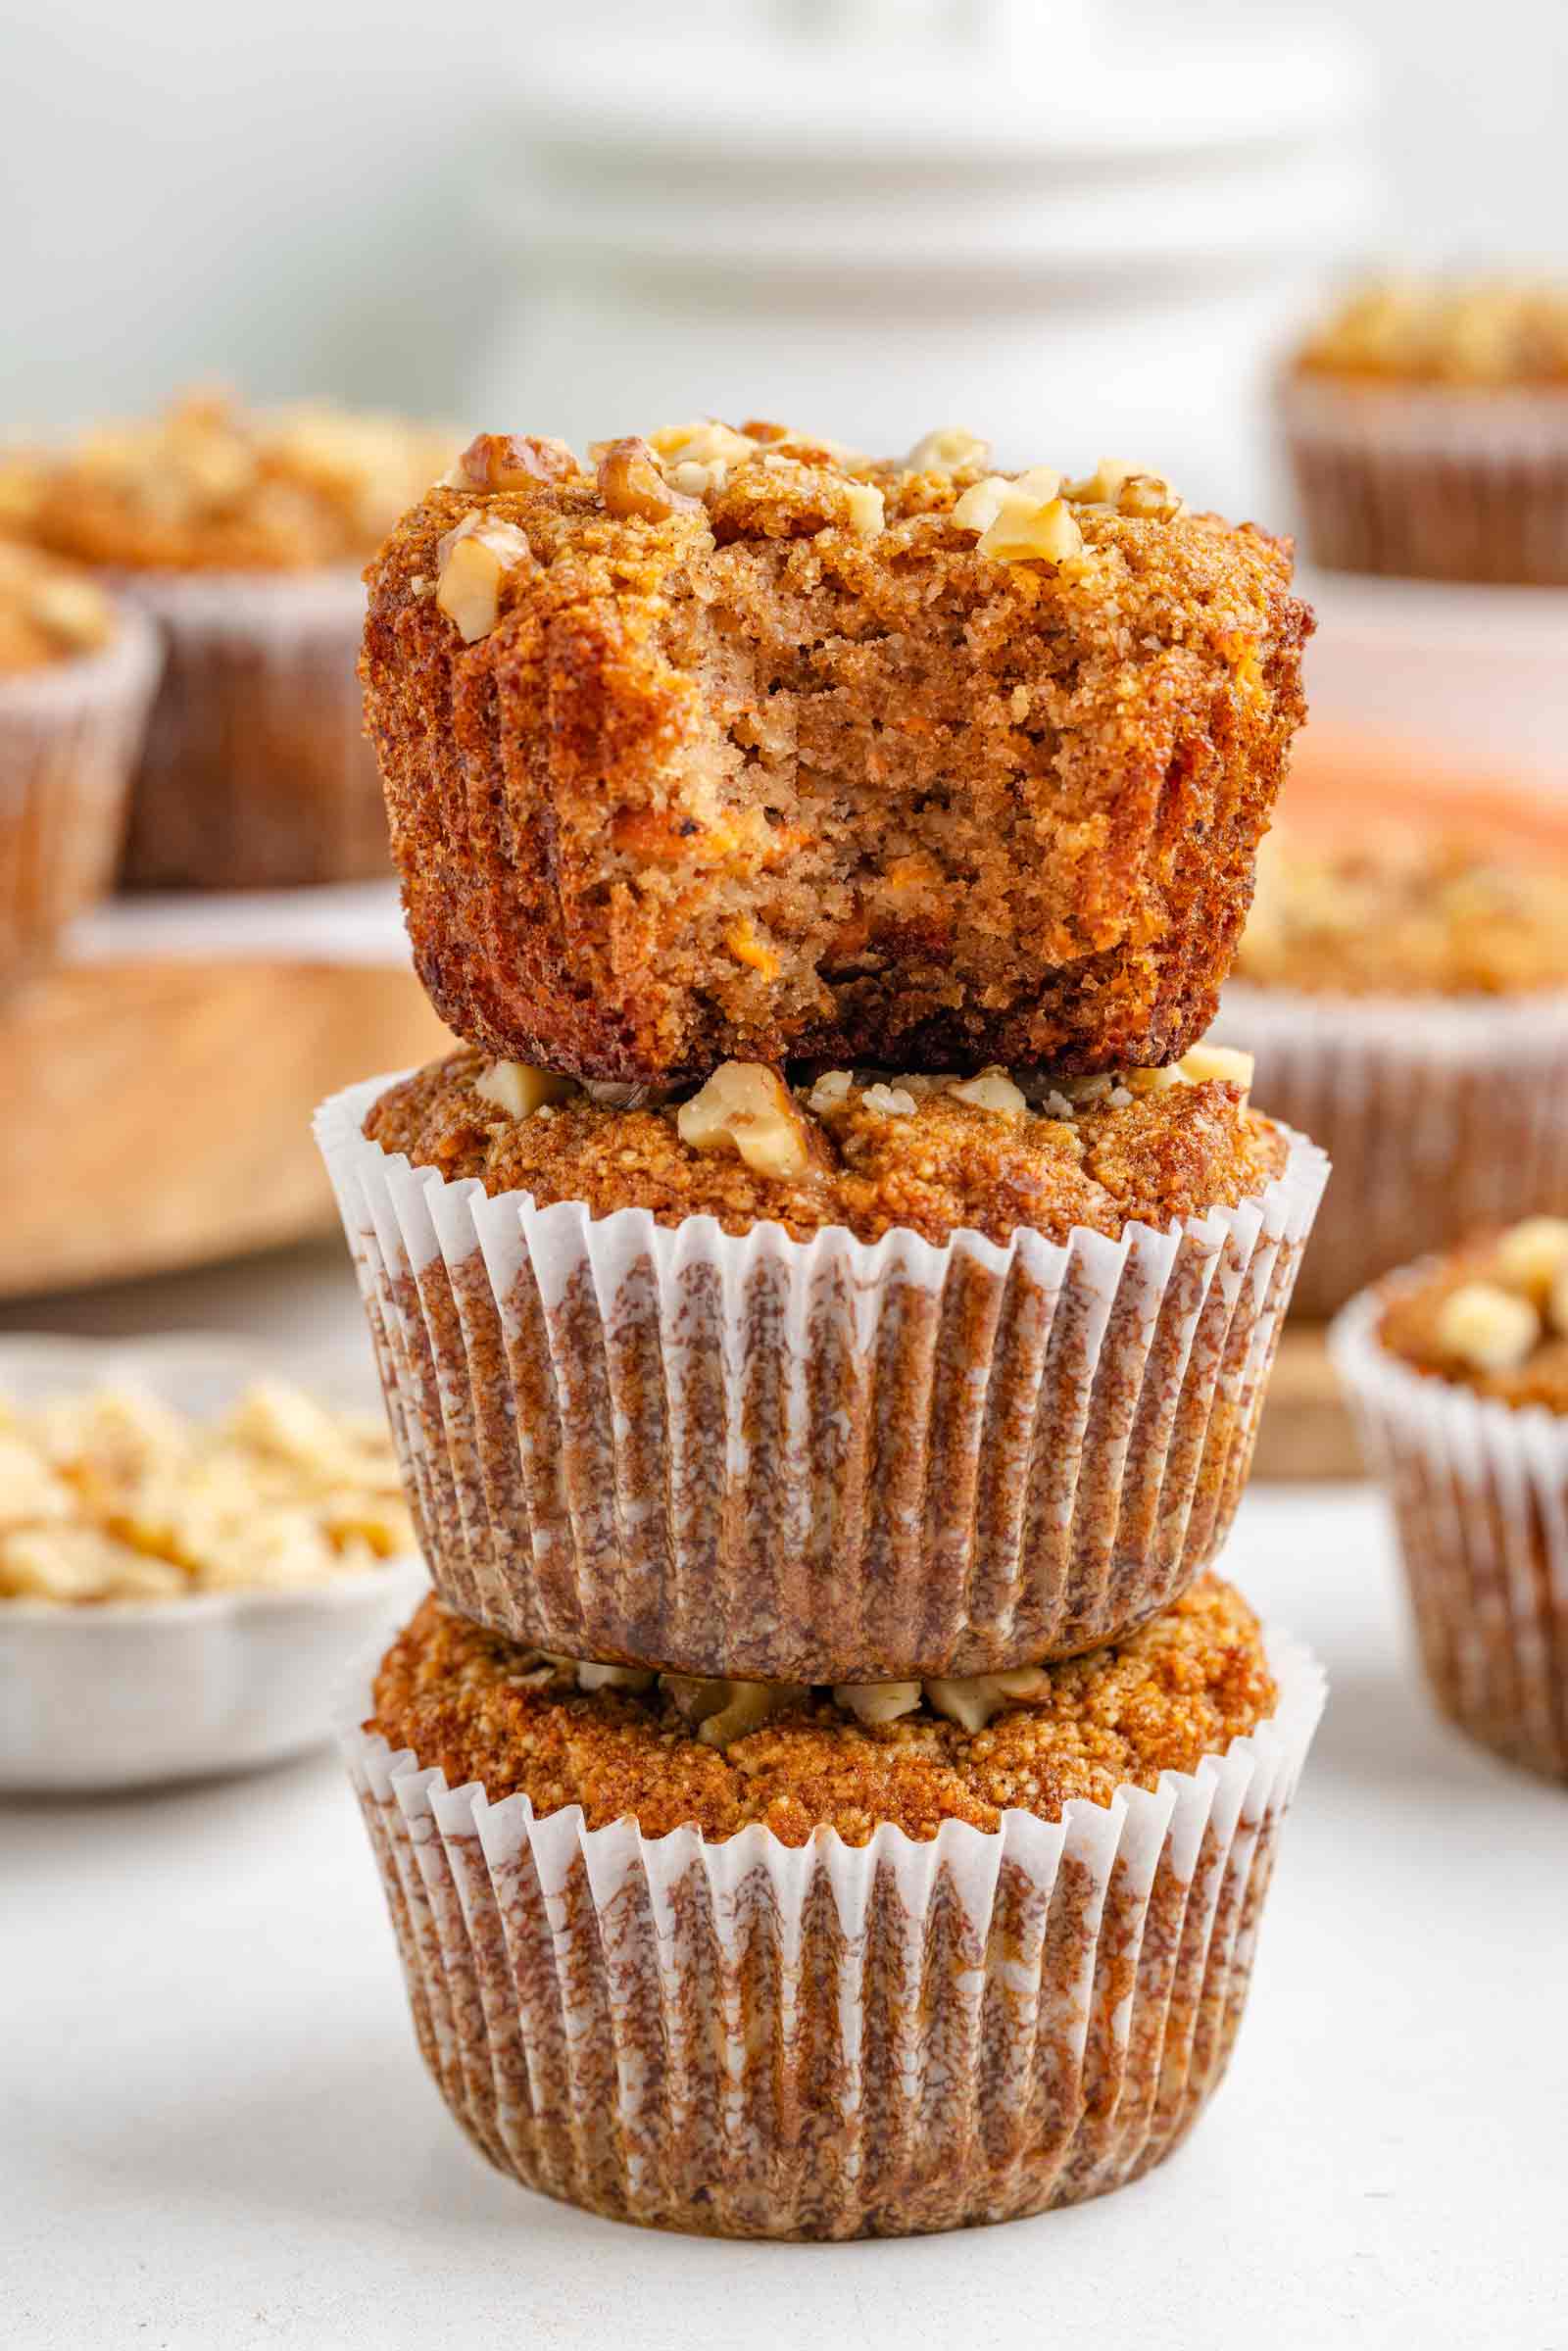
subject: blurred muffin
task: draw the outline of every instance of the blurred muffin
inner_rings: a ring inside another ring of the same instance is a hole
[[[132,612],[117,608],[90,575],[22,543],[0,535],[0,982],[10,981],[46,960],[63,926],[109,889],[123,834],[127,792],[159,668],[155,632]]]
[[[1340,569],[1468,582],[1568,585],[1568,288],[1498,277],[1377,283],[1356,291],[1300,344],[1279,382],[1280,410],[1312,561]]]
[[[1123,1632],[1176,1596],[1221,1545],[1245,1479],[1280,1322],[1326,1170],[1321,1154],[1249,1108],[1247,1056],[1197,1050],[1178,1067],[1018,1084],[995,1067],[968,1079],[835,1070],[793,1086],[762,1065],[724,1063],[699,1091],[635,1107],[470,1050],[386,1090],[372,1082],[328,1103],[318,1126],[356,1254],[423,1546],[439,1591],[465,1612],[544,1648],[702,1673],[835,1681],[995,1670],[1086,1648]]]
[[[115,579],[162,626],[169,656],[134,792],[125,865],[127,882],[155,886],[266,887],[374,876],[388,871],[385,825],[373,758],[365,740],[356,663],[365,601],[358,570],[402,511],[450,461],[452,440],[424,426],[314,406],[251,415],[220,396],[196,395],[152,421],[100,427],[50,459],[14,463],[4,500],[12,528]]]
[[[1071,1663],[982,1682],[835,1690],[668,1678],[538,1656],[427,1602],[389,1651],[343,1738],[401,1947],[420,2050],[455,2117],[488,2159],[525,2184],[617,2219],[726,2235],[829,2238],[919,2232],[1024,2215],[1105,2191],[1150,2170],[1181,2140],[1222,2075],[1242,2013],[1258,1921],[1283,1820],[1322,1703],[1321,1677],[1301,1650],[1264,1636],[1238,1593],[1210,1577],[1124,1643]]]
[[[1568,1220],[1536,1216],[1384,1281],[1349,1306],[1335,1327],[1333,1343],[1375,1467],[1389,1484],[1425,1671],[1440,1709],[1474,1738],[1513,1762],[1568,1780]]]
[[[364,671],[417,968],[442,1019],[487,1052],[591,1078],[638,1082],[706,1074],[723,1057],[775,1064],[795,1055],[932,1071],[991,1063],[1088,1071],[1176,1058],[1206,1028],[1251,892],[1251,865],[1301,713],[1300,658],[1311,615],[1290,593],[1291,549],[1258,529],[1190,513],[1160,477],[1106,464],[1088,479],[988,473],[986,445],[965,433],[935,434],[901,463],[874,461],[778,425],[706,422],[606,445],[582,464],[561,443],[487,435],[401,524],[373,565]]]
[[[1337,1170],[1295,1295],[1298,1312],[1327,1315],[1382,1272],[1482,1226],[1505,1223],[1539,1207],[1568,1209],[1568,848],[1561,815],[1502,787],[1462,793],[1425,774],[1398,780],[1351,765],[1331,779],[1305,761],[1286,823],[1259,854],[1256,896],[1214,1034],[1245,1041],[1255,1053],[1258,1089],[1280,1117],[1320,1141]]]

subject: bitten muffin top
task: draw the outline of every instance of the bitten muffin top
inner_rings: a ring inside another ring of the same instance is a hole
[[[1522,844],[1487,844],[1453,835],[1389,829],[1333,847],[1277,831],[1258,853],[1256,893],[1235,964],[1235,977],[1254,985],[1329,995],[1497,996],[1568,987],[1568,868]]]
[[[1399,1288],[1380,1317],[1379,1335],[1384,1346],[1417,1370],[1515,1407],[1536,1405],[1568,1414],[1568,1219],[1536,1216],[1498,1233],[1479,1237],[1440,1259],[1419,1278]]]
[[[1294,365],[1302,373],[1354,379],[1474,388],[1568,385],[1568,287],[1515,278],[1479,276],[1428,280],[1404,278],[1359,286],[1299,347]]]
[[[579,1803],[591,1829],[630,1816],[650,1837],[689,1823],[715,1841],[757,1822],[793,1846],[827,1825],[851,1844],[864,1844],[883,1822],[924,1840],[951,1818],[993,1832],[1008,1807],[1054,1821],[1074,1797],[1107,1805],[1120,1786],[1155,1787],[1162,1770],[1190,1771],[1272,1715],[1278,1698],[1255,1617],[1233,1588],[1207,1574],[1182,1599],[1123,1641],[1077,1659],[988,1680],[1027,1686],[1027,1694],[989,1693],[974,1731],[920,1702],[885,1721],[868,1720],[825,1690],[783,1691],[756,1684],[758,1727],[745,1730],[736,1714],[718,1739],[710,1736],[714,1687],[668,1676],[645,1688],[577,1688],[577,1675],[427,1600],[382,1660],[368,1728],[444,1771],[449,1786],[480,1781],[492,1802],[522,1791],[541,1816]],[[743,1685],[718,1685],[727,1711]],[[874,1711],[861,1691],[848,1694],[868,1713]]]
[[[1000,1068],[966,1079],[831,1071],[792,1087],[764,1066],[726,1062],[698,1093],[639,1106],[600,1100],[569,1081],[465,1051],[392,1087],[366,1117],[366,1136],[451,1180],[477,1178],[489,1193],[527,1191],[539,1204],[583,1200],[595,1217],[641,1205],[665,1226],[708,1213],[733,1234],[771,1220],[801,1240],[827,1227],[846,1227],[864,1242],[902,1228],[942,1244],[957,1229],[977,1230],[999,1244],[1022,1226],[1060,1243],[1077,1226],[1115,1236],[1132,1221],[1163,1228],[1176,1218],[1235,1204],[1263,1189],[1285,1166],[1285,1138],[1248,1106],[1249,1056],[1200,1047],[1172,1069],[1029,1083],[1029,1096]]]
[[[0,537],[0,677],[37,669],[103,650],[114,634],[114,611],[108,599],[89,576],[27,546]]]
[[[450,456],[450,434],[394,417],[348,413],[320,403],[251,414],[222,395],[189,394],[154,419],[97,426],[63,451],[17,456],[5,469],[3,509],[9,527],[65,556],[100,566],[228,571],[299,570],[364,562],[406,506],[428,487]]]
[[[973,434],[938,432],[898,463],[857,456],[808,432],[706,420],[578,454],[541,438],[483,435],[399,526],[372,565],[363,671],[418,973],[447,1024],[489,1052],[609,1080],[702,1077],[721,1059],[812,1059],[932,1070],[990,1062],[1092,1071],[1175,1057],[1207,1027],[1250,894],[1252,861],[1302,710],[1299,658],[1311,615],[1290,593],[1291,547],[1262,530],[1189,512],[1162,477],[1106,463],[1078,482],[1042,465],[1003,476]]]

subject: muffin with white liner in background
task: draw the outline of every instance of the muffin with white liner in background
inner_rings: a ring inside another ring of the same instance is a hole
[[[0,534],[0,985],[47,963],[66,925],[109,891],[122,841],[130,782],[158,677],[160,657],[154,630],[135,612],[116,603],[82,570]]]
[[[1252,907],[1213,1033],[1255,1053],[1257,1090],[1278,1116],[1318,1139],[1338,1169],[1294,1297],[1298,1313],[1326,1316],[1377,1276],[1483,1226],[1505,1224],[1538,1210],[1568,1211],[1568,827],[1560,808],[1515,785],[1460,779],[1421,764],[1396,764],[1388,750],[1338,747],[1314,759],[1309,742],[1282,824],[1262,848]]]
[[[1508,1761],[1568,1781],[1568,1220],[1534,1216],[1391,1276],[1346,1307],[1330,1339],[1373,1465],[1390,1491],[1426,1679],[1443,1714]]]
[[[700,1684],[539,1657],[429,1602],[345,1703],[341,1736],[387,1894],[421,2051],[455,2118],[490,2161],[525,2184],[614,2218],[723,2235],[828,2238],[919,2232],[1020,2216],[1103,2192],[1148,2171],[1180,2142],[1224,2072],[1241,2015],[1279,1832],[1323,1702],[1321,1673],[1292,1641],[1267,1636],[1232,1588],[1211,1577],[1116,1647],[996,1683],[887,1690]]]
[[[1249,1107],[1247,1057],[1200,1049],[1169,1069],[1018,1084],[997,1069],[966,1079],[830,1071],[793,1086],[760,1065],[726,1063],[698,1091],[639,1104],[467,1051],[395,1084],[373,1079],[325,1104],[317,1124],[358,1267],[419,1536],[442,1596],[492,1628],[550,1651],[700,1674],[818,1683],[998,1671],[1093,1647],[1167,1605],[1219,1550],[1245,1481],[1274,1347],[1328,1164],[1320,1151]]]
[[[250,414],[220,394],[189,394],[155,419],[98,426],[60,451],[20,455],[6,472],[8,527],[93,569],[145,612],[165,639],[167,662],[134,788],[123,872],[128,883],[157,887],[262,888],[379,877],[390,870],[379,778],[364,733],[357,661],[366,605],[360,569],[398,515],[450,463],[457,436],[396,417],[353,415],[318,403]]]

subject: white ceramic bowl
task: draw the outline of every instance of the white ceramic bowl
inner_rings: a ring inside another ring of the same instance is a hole
[[[22,1601],[0,1602],[0,1791],[63,1792],[117,1789],[254,1769],[325,1742],[332,1734],[332,1698],[349,1661],[410,1614],[428,1583],[422,1561],[410,1554],[361,1576],[306,1591],[217,1592],[169,1601],[71,1607]],[[134,1385],[202,1419],[220,1416],[251,1380],[268,1375],[292,1379],[339,1404],[365,1403],[368,1387],[346,1393],[341,1383],[231,1341],[188,1334],[116,1343],[31,1335],[0,1339],[0,1393],[26,1401],[68,1390]]]

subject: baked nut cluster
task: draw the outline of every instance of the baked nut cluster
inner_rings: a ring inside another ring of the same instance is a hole
[[[978,437],[955,427],[928,435],[901,461],[875,460],[776,422],[700,420],[573,452],[554,439],[482,433],[405,517],[372,564],[363,675],[419,976],[448,1025],[490,1055],[605,1082],[647,1085],[706,1079],[721,1061],[1092,1073],[1176,1060],[1208,1025],[1251,892],[1253,859],[1300,714],[1300,652],[1311,618],[1290,593],[1290,548],[1259,530],[1190,513],[1161,476],[1108,461],[1077,481],[1043,466],[1003,474]]]
[[[56,1398],[30,1410],[0,1404],[0,1601],[24,1599],[69,1605],[166,1599],[220,1590],[297,1590],[366,1571],[414,1544],[392,1449],[380,1417],[331,1412],[299,1389],[277,1381],[256,1384],[216,1427],[206,1426],[137,1391],[105,1390]]]
[[[1425,383],[1457,387],[1556,386],[1568,381],[1568,288],[1546,282],[1492,277],[1460,277],[1449,280],[1401,279],[1375,281],[1356,288],[1298,351],[1295,365],[1304,373],[1398,383]]]

